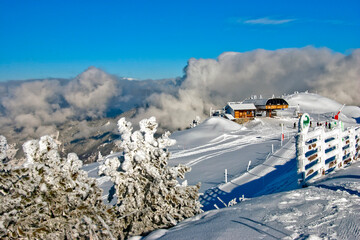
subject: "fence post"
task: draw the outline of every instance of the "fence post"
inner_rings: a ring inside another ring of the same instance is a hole
[[[225,169],[225,183],[229,182],[228,181],[227,177],[228,173],[227,174],[227,169]]]
[[[296,148],[297,163],[299,179],[302,184],[304,184],[305,178],[305,174],[304,157],[305,159],[304,152],[304,142],[305,134],[301,133],[299,133],[297,137]]]
[[[318,141],[319,147],[319,155],[321,175],[323,175],[324,172],[325,174],[326,165],[325,163],[326,159],[325,148],[326,150],[325,139],[325,130],[323,127],[321,130],[321,135],[320,133]]]
[[[249,168],[251,164],[251,160],[250,159],[247,167],[247,173],[249,170]]]
[[[305,149],[304,151],[305,145],[305,139],[309,129],[310,117],[307,113],[304,113],[299,120],[298,127],[298,132],[296,144],[296,150],[297,164],[298,170],[299,182],[300,184],[300,181],[302,186],[305,182],[305,177],[306,179],[305,172],[305,168],[304,164],[305,156]]]
[[[349,138],[350,144],[349,153],[350,151],[350,156],[352,160],[350,161],[353,161],[356,151],[355,147],[356,143],[355,134],[355,130],[356,129],[352,128],[348,131],[350,131]]]
[[[338,157],[339,161],[337,162],[337,166],[334,168],[340,168],[342,164],[344,153],[343,147],[345,144],[344,145],[344,140],[343,138],[344,132],[342,132],[341,127],[340,121],[339,121],[337,126],[336,124],[336,127],[335,131],[339,132],[338,133],[339,140],[338,145],[339,153]]]

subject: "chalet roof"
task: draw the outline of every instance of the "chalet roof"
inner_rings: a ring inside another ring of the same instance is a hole
[[[234,110],[256,110],[256,108],[254,104],[252,103],[247,103],[247,104],[239,102],[228,102],[228,106],[232,108]]]
[[[256,106],[259,107],[269,105],[289,105],[286,101],[285,99],[281,98],[264,98],[266,99],[260,98],[262,99],[247,99],[242,102],[245,103],[252,103]]]
[[[248,103],[247,104],[251,103],[255,105],[256,106],[265,106],[268,100],[269,99],[265,99],[261,98],[262,99],[246,99],[242,102],[244,103]]]

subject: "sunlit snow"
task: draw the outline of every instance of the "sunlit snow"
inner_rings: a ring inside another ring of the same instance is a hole
[[[349,167],[339,170],[309,187],[300,189],[298,185],[297,164],[295,157],[295,135],[298,129],[293,126],[299,120],[293,116],[294,107],[281,113],[275,118],[258,118],[241,126],[220,117],[209,118],[194,128],[173,133],[170,137],[176,140],[176,144],[170,147],[171,157],[169,164],[174,166],[180,163],[191,166],[192,171],[186,175],[187,182],[191,185],[201,182],[202,201],[204,213],[184,221],[169,229],[160,229],[148,235],[144,239],[269,239],[316,239],[320,238],[341,239],[360,239],[360,163],[356,162]],[[301,112],[309,112],[314,128],[317,122],[329,121],[343,105],[317,94],[305,93],[284,96],[291,106],[299,107]],[[339,119],[344,122],[344,127],[359,124],[360,108],[353,106],[344,106]],[[101,181],[106,195],[110,187],[108,181]],[[285,141],[281,142],[282,123],[285,136]],[[96,163],[85,167],[87,169],[96,169]],[[227,183],[225,183],[225,168],[227,172]]]

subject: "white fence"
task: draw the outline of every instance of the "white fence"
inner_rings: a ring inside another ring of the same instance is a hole
[[[309,118],[307,114],[304,114],[299,122],[299,132],[296,145],[298,165],[298,173],[300,177],[301,184],[305,184],[316,180],[329,173],[337,168],[341,168],[359,159],[360,143],[360,127],[352,127],[343,131],[341,127],[341,123],[336,124],[334,128],[330,130],[326,129],[324,126],[316,128],[312,131],[308,132],[309,128],[308,124]]]

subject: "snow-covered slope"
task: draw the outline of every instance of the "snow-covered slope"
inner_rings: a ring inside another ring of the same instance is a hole
[[[240,125],[220,117],[214,117],[205,121],[195,128],[184,131],[174,133],[171,137],[177,140],[177,144],[169,149],[171,153],[170,165],[185,164],[192,167],[192,171],[186,175],[189,184],[202,183],[201,192],[205,192],[210,189],[217,188],[220,184],[224,183],[224,175],[225,169],[227,169],[229,181],[245,173],[250,162],[250,169],[264,163],[264,160],[271,155],[272,147],[274,151],[280,148],[280,144],[281,128],[280,123],[284,123],[284,130],[287,139],[294,135],[297,130],[293,128],[293,124],[297,119],[288,118],[284,119],[257,119],[244,125]],[[246,193],[240,193],[242,194],[249,195]]]
[[[239,239],[249,238],[270,239],[276,238],[295,239],[319,238],[350,239],[360,239],[360,186],[360,163],[355,164],[334,174],[330,174],[328,178],[309,187],[300,190],[297,184],[297,163],[295,157],[295,135],[297,130],[293,125],[299,120],[290,114],[278,114],[287,117],[269,118],[259,118],[241,126],[223,118],[215,117],[206,120],[195,128],[177,132],[170,136],[178,142],[169,149],[171,153],[169,164],[173,166],[181,163],[192,167],[192,171],[186,175],[187,182],[192,185],[201,182],[201,202],[204,206],[205,213],[180,223],[176,227],[166,230],[158,230],[149,235],[145,239]],[[306,93],[287,95],[287,100],[291,106],[300,106],[301,112],[308,112],[314,122],[314,127],[316,121],[329,121],[341,108],[342,104],[316,94]],[[356,125],[357,120],[360,116],[360,107],[346,106],[340,115],[340,119],[348,125]],[[106,195],[111,186],[105,179],[99,179]],[[229,208],[224,208],[232,199],[236,199],[237,205]],[[96,172],[96,164],[85,167],[93,174]],[[285,134],[285,141],[281,144],[281,123]],[[225,183],[225,168],[228,173],[228,183]],[[244,196],[246,200],[241,202],[238,200]],[[216,211],[215,207],[222,208]]]
[[[263,196],[247,200],[235,206],[218,210],[209,211],[187,220],[168,230],[157,230],[144,239],[152,239],[221,239],[360,239],[360,164],[359,163],[338,172],[325,181],[306,188]]]
[[[285,97],[288,102],[290,106],[299,106],[301,111],[302,112],[306,112],[310,114],[313,114],[316,119],[320,117],[321,119],[328,118],[335,115],[342,107],[343,105],[333,100],[314,93],[297,93],[295,94],[289,95]],[[345,106],[342,110],[340,116],[340,120],[346,123],[360,123],[360,107],[356,106]]]

